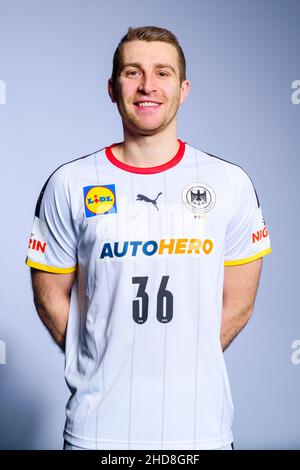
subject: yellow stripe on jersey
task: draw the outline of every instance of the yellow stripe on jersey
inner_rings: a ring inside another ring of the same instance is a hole
[[[51,266],[46,265],[32,261],[27,258],[26,263],[27,265],[36,269],[52,273],[63,274],[67,274],[76,271],[77,267],[77,266],[72,267],[68,268],[63,268]]]
[[[253,261],[258,259],[268,254],[272,251],[271,248],[269,248],[250,257],[238,260],[228,261],[226,261],[224,262],[224,266],[230,266],[246,264]]]

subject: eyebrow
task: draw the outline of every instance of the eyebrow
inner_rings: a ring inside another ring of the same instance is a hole
[[[169,65],[170,64],[157,63],[155,64],[153,64],[155,69],[162,68],[167,68],[173,71],[174,74],[176,74],[176,71],[173,66]],[[129,67],[133,67],[142,69],[143,68],[142,64],[135,62],[131,62],[133,63],[126,63],[122,65],[121,70],[121,71],[125,69],[123,68]]]

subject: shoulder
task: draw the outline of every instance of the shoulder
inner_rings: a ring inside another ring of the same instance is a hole
[[[230,173],[230,175],[243,179],[250,179],[250,178],[246,171],[239,165],[234,162],[225,159],[220,156],[215,155],[208,152],[192,146],[188,144],[191,150],[192,150],[197,154],[197,158],[206,160],[214,166],[221,168]]]
[[[72,176],[76,177],[77,174],[80,175],[81,171],[86,168],[94,166],[95,158],[97,158],[99,155],[105,148],[100,149],[94,152],[74,159],[64,163],[58,167],[51,173],[46,182],[45,185],[49,184],[47,183],[53,184],[57,182],[61,183],[67,180]]]
[[[196,154],[197,158],[210,164],[213,171],[218,169],[222,171],[227,175],[230,180],[231,184],[236,187],[248,185],[253,186],[253,182],[251,178],[244,168],[237,164],[231,161],[225,159],[219,156],[212,154],[208,152],[189,145],[190,149],[192,149]]]
[[[95,158],[105,149],[101,149],[92,153],[85,155],[62,164],[52,172],[45,182],[40,192],[36,206],[35,215],[38,216],[40,212],[41,205],[43,200],[52,200],[53,198],[66,198],[70,187],[70,183],[80,177],[85,168],[89,168],[94,172]]]
[[[232,190],[233,197],[239,198],[243,195],[248,194],[254,194],[257,201],[259,207],[259,202],[256,190],[253,181],[249,175],[244,168],[237,164],[221,157],[199,149],[191,146],[188,147],[196,153],[197,158],[208,163],[211,167],[211,172],[220,174],[221,173],[228,183],[228,187]]]

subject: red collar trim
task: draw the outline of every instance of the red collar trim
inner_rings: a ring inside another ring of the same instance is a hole
[[[106,147],[105,152],[106,156],[111,163],[121,169],[132,173],[145,174],[152,174],[162,172],[171,168],[178,164],[182,159],[185,152],[185,143],[178,139],[179,144],[179,148],[176,154],[172,159],[165,163],[161,165],[149,167],[137,167],[126,164],[122,162],[115,157],[112,152],[112,148],[117,144],[115,143],[108,147]]]

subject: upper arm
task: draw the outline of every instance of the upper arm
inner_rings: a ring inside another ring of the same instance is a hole
[[[49,301],[55,301],[56,298],[61,297],[69,297],[74,282],[75,276],[75,272],[64,274],[59,274],[47,272],[31,268],[31,274],[32,284],[35,300],[39,303],[43,303]]]
[[[238,305],[242,307],[250,309],[253,305],[256,295],[262,268],[263,259],[260,258],[256,260],[245,264],[233,266],[225,266],[224,273],[223,302],[224,306],[231,305]]]

